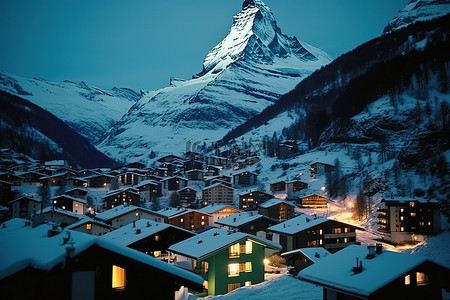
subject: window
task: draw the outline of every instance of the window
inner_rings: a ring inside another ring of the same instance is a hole
[[[209,284],[209,282],[205,280],[203,284],[205,289],[208,290]]]
[[[122,268],[115,265],[113,265],[112,270],[112,288],[115,289],[125,289],[126,285],[126,270]]]
[[[323,234],[323,230],[321,229],[319,229],[319,235],[322,235]]]
[[[229,264],[228,267],[228,277],[232,277],[239,276],[239,267],[240,267],[238,263],[232,263],[234,264]]]
[[[413,202],[411,202],[409,203],[411,207],[414,207],[415,203]]]
[[[346,227],[344,229],[345,234],[346,233],[350,232],[350,228]]]
[[[250,241],[246,241],[245,248],[245,253],[247,254],[251,254],[252,252],[252,242]]]
[[[252,263],[250,262],[246,262],[245,265],[245,272],[252,272]]]
[[[400,219],[402,222],[404,220],[404,216],[401,216]]]
[[[204,226],[205,224],[204,220],[203,222],[202,220],[201,225]]]
[[[208,273],[209,269],[209,262],[202,262],[202,269],[205,274]]]
[[[332,232],[333,234],[337,234],[341,233],[341,228],[332,228]]]
[[[235,244],[229,247],[229,257],[231,258],[235,257],[239,257],[240,254],[239,249],[240,251],[240,246],[238,242],[237,244]]]
[[[416,272],[416,279],[417,285],[424,285],[428,284],[428,278],[427,274],[426,274],[422,272]]]
[[[402,208],[401,207],[400,212],[404,212],[404,209]]]
[[[157,257],[161,256],[161,251],[154,251],[154,257]]]
[[[245,286],[251,286],[251,281],[246,281],[245,284]]]
[[[232,284],[228,284],[228,292],[230,292],[240,287],[240,283],[230,283]]]
[[[410,275],[409,274],[405,276],[405,285],[410,285],[411,281],[410,283]]]
[[[400,230],[401,231],[403,232],[405,229],[404,227],[401,227]]]
[[[415,217],[416,215],[416,213],[415,212],[411,212],[410,215],[411,217]]]
[[[348,243],[349,241],[349,239],[348,238],[344,238],[344,243]]]
[[[160,240],[160,236],[159,235],[155,235],[155,241],[159,241]]]
[[[182,219],[181,217],[180,222],[183,223],[184,221],[183,217]]]
[[[92,230],[92,224],[91,223],[87,223],[86,226],[86,230]]]

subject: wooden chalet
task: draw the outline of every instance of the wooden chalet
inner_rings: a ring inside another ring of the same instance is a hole
[[[257,210],[259,205],[274,197],[273,195],[260,191],[256,190],[250,192],[244,193],[239,195],[239,208],[242,210],[246,211]]]
[[[215,224],[226,229],[236,230],[242,232],[255,235],[264,238],[270,239],[271,236],[266,229],[279,223],[279,221],[256,213],[257,212],[243,212],[239,213],[233,214],[225,218],[220,219],[215,222]]]
[[[9,209],[9,213],[12,218],[21,218],[28,219],[33,216],[41,212],[42,206],[42,202],[40,198],[26,197],[21,197],[8,203]]]
[[[258,213],[267,217],[281,221],[285,221],[294,217],[295,215],[295,206],[289,202],[276,198],[274,198],[258,205]]]
[[[106,194],[102,199],[102,205],[103,209],[107,210],[123,204],[138,206],[141,204],[140,195],[137,189],[129,187],[130,188],[124,188],[112,191]]]

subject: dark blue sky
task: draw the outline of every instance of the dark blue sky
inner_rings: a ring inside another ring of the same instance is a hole
[[[0,0],[0,70],[26,77],[39,77],[54,81],[70,80],[81,81],[108,89],[114,86],[141,89],[157,89],[167,85],[171,76],[185,78],[201,71],[203,60],[209,50],[219,42],[228,32],[232,22],[232,16],[240,11],[243,0],[172,0],[168,1],[134,0]],[[381,34],[384,27],[410,0],[264,0],[272,10],[279,26],[285,34],[294,35],[304,41],[325,51],[334,58]]]

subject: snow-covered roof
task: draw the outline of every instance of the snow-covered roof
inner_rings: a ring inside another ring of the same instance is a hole
[[[212,188],[219,187],[219,186],[226,187],[226,188],[234,190],[235,189],[223,183],[219,182],[216,183],[211,185],[204,188],[203,190],[207,190]]]
[[[115,176],[107,174],[95,174],[88,176],[83,179],[90,179],[102,177],[107,177],[113,179],[111,178],[116,178]]]
[[[165,223],[157,222],[146,219],[141,219],[106,234],[101,237],[122,245],[127,246],[136,242],[144,238],[152,235],[162,231],[168,228],[174,228],[178,230],[193,234],[193,233],[182,228],[178,227]]]
[[[225,204],[213,204],[206,206],[198,210],[200,211],[208,214],[212,214],[217,212],[223,209],[228,208],[230,208],[237,209],[233,207],[233,206]]]
[[[86,193],[86,194],[89,193],[89,190],[85,188],[80,187],[76,187],[65,191],[64,193],[67,193],[75,191],[80,191]],[[83,180],[82,178],[81,180]]]
[[[179,190],[178,191],[178,192],[188,189],[190,189],[196,192],[199,192],[199,189],[195,187],[189,186],[187,186]]]
[[[81,202],[79,203],[87,204],[87,201],[83,199],[70,196],[70,195],[65,194],[61,194],[61,195],[56,196],[51,199],[54,200],[61,198],[65,198],[68,199],[72,201]]]
[[[186,181],[187,181],[189,180],[185,178],[180,176],[173,176],[171,177],[164,178],[160,181],[167,181],[173,179],[178,179]]]
[[[156,212],[166,217],[170,217],[169,218],[179,214],[187,211],[187,209],[179,207],[175,208],[171,207],[166,207],[168,208],[164,208]]]
[[[59,264],[64,264],[66,259],[66,247],[68,246],[63,244],[63,238],[68,236],[67,231],[64,231],[52,237],[48,237],[48,231],[53,228],[51,225],[43,224],[34,228],[24,225],[29,221],[17,218],[5,222],[5,228],[0,227],[0,239],[2,242],[2,247],[0,247],[0,257],[8,259],[0,259],[0,279],[7,277],[28,267],[47,271]],[[133,249],[125,247],[111,241],[90,235],[74,231],[70,231],[70,238],[73,243],[74,251],[74,256],[78,255],[92,246],[96,245],[102,248],[121,255],[133,260],[171,274],[199,285],[203,285],[203,279],[199,276],[191,272],[176,267]]]
[[[259,203],[259,207],[264,208],[268,208],[279,204],[284,203],[288,205],[295,206],[283,200],[278,198],[274,198],[260,204]]]
[[[200,259],[210,255],[214,252],[224,247],[227,247],[242,240],[248,240],[265,245],[267,247],[279,250],[283,249],[280,245],[259,237],[253,235],[240,232],[236,232],[219,228],[213,228],[169,247],[169,251],[196,259]]]
[[[44,179],[48,179],[58,177],[64,176],[68,174],[69,172],[66,171],[66,172],[59,173],[47,176],[44,176],[40,178],[41,180]]]
[[[311,247],[307,248],[302,248],[283,253],[282,252],[281,256],[285,256],[296,253],[301,253],[309,259],[314,263],[316,263],[331,254],[329,251],[322,247]]]
[[[242,170],[242,171],[237,172],[231,175],[233,176],[237,176],[242,174],[247,173],[255,175],[259,175],[254,172],[246,170]]]
[[[96,218],[107,221],[125,214],[133,212],[138,210],[149,213],[150,214],[158,216],[162,216],[159,213],[145,208],[127,204],[128,205],[120,205],[105,211],[96,215]]]
[[[407,197],[393,197],[395,198],[387,199],[387,198],[382,200],[382,202],[387,202],[387,203],[391,202],[398,203],[417,202],[422,203],[431,203],[438,204],[439,202],[439,201],[432,199],[419,198]]]
[[[303,214],[288,220],[282,223],[270,227],[266,230],[285,234],[292,235],[309,228],[323,223],[330,220],[324,218],[315,216],[311,216]]]
[[[427,261],[425,257],[418,255],[414,255],[395,252],[385,250],[380,254],[376,254],[374,258],[370,259],[366,258],[368,251],[367,246],[355,245],[351,245],[336,253],[328,256],[307,268],[303,269],[298,275],[300,279],[305,280],[326,286],[350,292],[357,295],[368,296],[406,273],[410,270]],[[362,271],[356,275],[353,271],[353,267],[356,266],[356,257],[362,264]],[[329,270],[332,266],[332,272]]]
[[[7,181],[1,180],[0,181],[1,184],[13,185],[13,183]]]
[[[307,197],[314,195],[316,195],[321,196],[326,198],[326,196],[322,194],[324,193],[322,192],[317,190],[309,189],[303,189],[295,192],[295,196],[300,197],[302,198]]]
[[[99,220],[94,219],[87,217],[86,217],[74,223],[67,226],[66,228],[69,229],[74,229],[80,226],[82,226],[88,223],[95,224],[103,227],[115,229],[116,227],[110,225],[103,222]]]
[[[257,189],[252,189],[252,190],[240,193],[239,192],[239,196],[242,196],[247,195],[253,193],[260,193],[265,194],[271,196],[272,196],[271,194],[261,191]]]
[[[127,188],[123,188],[111,191],[106,194],[103,198],[114,195],[119,194],[125,192],[127,192],[135,194],[139,194],[137,189],[133,187],[125,187]]]
[[[143,187],[147,185],[158,185],[159,183],[157,181],[149,179],[150,180],[144,180],[142,181],[137,185],[134,187],[137,188]]]
[[[58,207],[48,207],[43,209],[43,214],[49,213],[53,213],[60,214],[70,217],[78,219],[88,218],[87,216],[80,214],[75,213],[71,211],[65,210]]]
[[[241,226],[250,222],[252,222],[261,218],[268,218],[255,212],[242,212],[240,213],[236,213],[224,218],[217,220],[215,223],[219,225],[222,225],[236,228],[237,227]]]
[[[24,196],[13,200],[7,203],[12,203],[20,200],[25,199],[36,202],[42,202],[41,198],[36,198]]]

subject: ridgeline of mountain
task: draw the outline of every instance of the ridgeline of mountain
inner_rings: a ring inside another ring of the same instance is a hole
[[[27,100],[4,91],[0,91],[0,145],[4,148],[10,148],[18,152],[23,153],[31,157],[42,161],[54,159],[66,159],[74,166],[79,166],[85,168],[110,167],[116,165],[116,162],[104,155],[91,145],[87,139],[83,137],[72,129],[64,122],[52,114],[35,104]]]
[[[65,122],[74,130],[88,139],[92,144],[96,144],[102,135],[115,124],[140,97],[140,94],[130,89],[122,88],[114,88],[109,91],[90,86],[83,82],[78,83],[66,80],[67,81],[57,83],[35,78],[24,78],[0,72],[0,89],[7,92],[28,100],[53,114]]]
[[[415,22],[425,21],[440,17],[450,13],[450,0],[411,0],[403,9],[399,11],[397,15],[391,20],[385,28],[383,32],[385,34],[405,27]]]
[[[293,37],[289,37],[283,34],[269,8],[260,0],[249,1],[245,0],[241,12],[234,16],[232,25],[228,35],[206,55],[201,72],[189,80],[171,79],[171,85],[142,97],[108,133],[97,147],[111,156],[117,158],[146,161],[151,150],[164,154],[184,150],[185,145],[189,140],[206,142],[213,141],[223,136],[227,131],[254,116],[273,103],[283,94],[290,90],[315,70],[331,61],[327,54]]]

